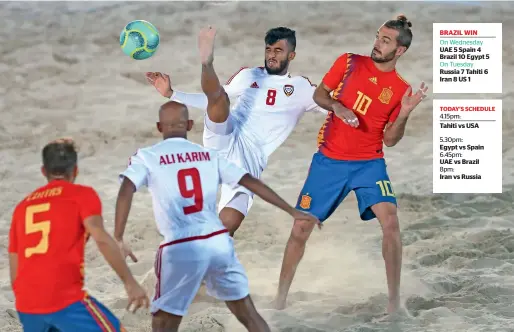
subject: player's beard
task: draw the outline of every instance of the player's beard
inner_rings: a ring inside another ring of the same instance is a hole
[[[276,68],[270,68],[268,65],[267,61],[265,59],[265,68],[268,74],[271,75],[275,75],[279,74],[284,71],[287,68],[289,61],[286,59],[282,61],[275,60],[278,62],[279,66]]]
[[[371,53],[371,57],[374,62],[379,63],[385,63],[393,60],[395,56],[397,50],[395,49],[389,53],[384,56],[380,57],[374,54],[373,51],[379,52],[374,49],[373,49]]]

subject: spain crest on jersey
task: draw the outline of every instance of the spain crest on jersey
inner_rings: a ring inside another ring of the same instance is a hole
[[[284,92],[288,97],[293,94],[294,90],[294,87],[291,85],[288,84],[284,86]]]
[[[393,95],[393,91],[389,88],[383,88],[382,92],[381,93],[378,98],[381,102],[388,105]]]
[[[309,209],[311,204],[312,199],[310,195],[309,197],[309,194],[304,194],[306,195],[302,195],[301,200],[299,206],[303,209]]]

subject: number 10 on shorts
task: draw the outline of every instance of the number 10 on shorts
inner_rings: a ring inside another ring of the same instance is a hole
[[[380,188],[382,195],[382,196],[386,196],[395,197],[395,193],[394,192],[390,181],[386,180],[381,180],[383,181],[377,181],[376,183]]]

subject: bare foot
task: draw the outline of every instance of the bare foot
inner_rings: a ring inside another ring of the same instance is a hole
[[[406,311],[404,309],[400,308],[400,306],[399,302],[390,302],[387,307],[387,312],[379,315],[372,320],[374,322],[389,322],[403,315],[403,316],[407,315]]]
[[[216,29],[210,26],[201,29],[198,38],[198,44],[201,61],[201,65],[209,65],[213,63],[214,57],[214,45],[216,33]]]

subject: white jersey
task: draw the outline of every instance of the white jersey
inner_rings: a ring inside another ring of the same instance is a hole
[[[182,138],[169,138],[152,146],[140,149],[130,158],[126,170],[120,174],[120,181],[125,177],[131,180],[138,191],[144,185],[148,187],[151,194],[155,219],[158,230],[166,242],[189,237],[203,235],[225,229],[217,214],[216,203],[219,184],[226,184],[234,188],[247,172],[217,155],[215,151],[210,151],[199,145]]]
[[[249,138],[260,147],[267,158],[285,141],[305,112],[321,110],[312,99],[315,88],[308,79],[302,76],[292,76],[288,73],[284,75],[269,75],[264,67],[243,68],[230,79],[224,87],[229,97],[238,97],[232,109],[232,114],[236,121],[236,127],[245,138]]]
[[[248,140],[252,141],[253,145],[260,148],[266,160],[287,138],[305,112],[316,111],[327,113],[327,111],[319,107],[313,100],[313,94],[316,86],[311,83],[306,77],[286,75],[269,75],[264,67],[256,67],[252,68],[242,68],[223,86],[229,97],[237,99],[231,110],[231,114],[235,120],[235,134],[243,136]],[[176,91],[170,99],[181,102],[187,105],[203,109],[207,108],[207,98],[198,94],[188,94]]]

